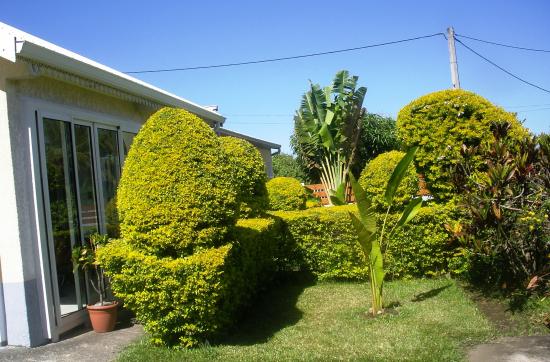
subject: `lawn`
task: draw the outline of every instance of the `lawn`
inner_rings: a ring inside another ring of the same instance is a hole
[[[176,350],[151,346],[145,339],[130,346],[119,355],[119,361],[179,361],[183,360],[206,361],[214,360],[233,361],[340,360],[364,360],[455,361],[464,359],[467,347],[495,336],[497,332],[460,287],[451,279],[424,279],[389,282],[385,288],[385,301],[392,306],[389,313],[377,318],[366,317],[365,313],[369,305],[369,289],[366,284],[338,282],[315,283],[306,278],[293,277],[281,281],[261,296],[240,322],[225,336],[202,347],[191,350]]]

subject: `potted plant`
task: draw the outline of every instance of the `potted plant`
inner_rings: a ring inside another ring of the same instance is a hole
[[[109,332],[113,330],[117,319],[118,301],[106,301],[108,285],[103,270],[96,257],[97,250],[108,242],[108,236],[95,233],[89,236],[88,242],[83,245],[74,247],[72,251],[72,257],[75,268],[80,268],[85,272],[89,272],[89,277],[90,283],[100,298],[96,304],[90,304],[87,306],[93,330],[98,333]]]

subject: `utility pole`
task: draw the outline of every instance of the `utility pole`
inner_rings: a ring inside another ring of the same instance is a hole
[[[448,46],[449,50],[450,64],[452,87],[454,89],[460,89],[460,85],[457,62],[455,44],[455,35],[453,27],[449,27],[447,30]]]

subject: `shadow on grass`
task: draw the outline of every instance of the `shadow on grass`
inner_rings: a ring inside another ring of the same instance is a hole
[[[448,285],[430,290],[429,291],[420,293],[414,296],[414,298],[410,301],[415,302],[420,302],[430,298],[432,298],[436,296],[442,292],[444,290],[450,287],[451,285],[452,284],[448,284]]]
[[[286,327],[296,324],[302,317],[303,313],[296,306],[297,300],[304,290],[315,283],[315,279],[311,274],[297,273],[288,273],[278,277],[276,281],[245,311],[241,320],[234,325],[225,335],[220,337],[216,344],[225,345],[252,345],[266,342],[277,332]]]

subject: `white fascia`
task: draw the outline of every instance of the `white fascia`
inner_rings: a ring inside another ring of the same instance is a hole
[[[1,44],[8,43],[10,37],[14,39],[15,53],[22,58],[41,63],[65,72],[73,74],[98,82],[134,95],[148,99],[163,105],[185,109],[207,120],[217,123],[223,124],[226,118],[218,113],[142,81],[63,48],[0,22],[0,39],[4,39]]]

